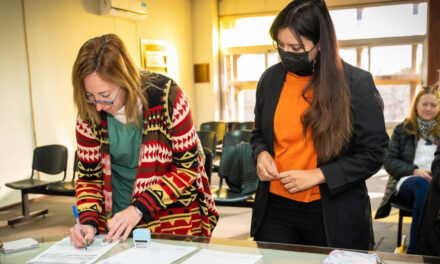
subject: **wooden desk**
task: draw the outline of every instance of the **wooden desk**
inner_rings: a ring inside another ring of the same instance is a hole
[[[331,248],[303,246],[272,243],[267,243],[243,240],[238,240],[184,236],[161,234],[152,234],[152,240],[159,243],[179,245],[195,246],[200,249],[210,249],[236,253],[259,254],[263,255],[263,259],[257,263],[273,263],[280,264],[282,263],[321,264],[331,250]],[[0,253],[0,263],[5,264],[11,264],[24,263],[50,247],[54,242],[63,238],[68,235],[60,235],[60,236],[48,238],[34,238],[40,241],[40,247],[15,253],[6,254]],[[440,263],[440,258],[414,255],[404,255],[379,252],[375,252],[389,264],[418,263]],[[131,238],[124,243],[119,244],[99,260],[97,262],[107,258],[127,249],[133,246]],[[188,258],[187,256],[174,263],[179,263]]]

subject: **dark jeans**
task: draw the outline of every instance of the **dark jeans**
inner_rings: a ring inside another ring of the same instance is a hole
[[[263,222],[256,234],[254,238],[256,241],[275,242],[280,243],[297,244],[317,246],[327,246],[327,242],[324,227],[321,200],[305,203],[295,201],[279,196],[273,194],[269,194],[267,206]]]
[[[412,219],[410,235],[410,242],[406,253],[415,253],[417,246],[418,223],[421,209],[422,209],[426,194],[427,194],[429,183],[425,178],[418,176],[410,177],[401,184],[399,191],[397,195],[400,200],[408,204],[412,204]]]

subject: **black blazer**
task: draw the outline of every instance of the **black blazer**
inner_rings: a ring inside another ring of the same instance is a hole
[[[359,249],[372,249],[374,242],[374,236],[372,226],[371,207],[365,181],[381,168],[389,138],[386,132],[383,113],[383,102],[376,88],[370,73],[345,63],[342,63],[351,93],[351,114],[354,131],[352,138],[348,146],[336,157],[325,163],[318,163],[326,179],[326,183],[319,185],[322,199],[323,214],[328,246],[333,247]],[[274,130],[273,125],[274,115],[286,74],[281,64],[276,64],[265,71],[259,81],[257,88],[255,111],[255,127],[251,140],[255,159],[261,151],[268,151],[273,155]],[[251,236],[255,235],[261,225],[265,212],[270,183],[260,181],[258,187],[254,205],[251,226]]]
[[[440,144],[438,144],[431,170],[433,177],[431,182],[429,188],[419,220],[418,243],[417,254],[440,256],[440,185]]]

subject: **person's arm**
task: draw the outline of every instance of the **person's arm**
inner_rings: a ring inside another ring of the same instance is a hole
[[[388,142],[388,136],[386,132],[383,111],[383,102],[376,88],[370,73],[358,70],[357,80],[354,80],[351,89],[351,107],[352,125],[354,129],[352,139],[348,146],[338,157],[331,161],[320,166],[325,178],[326,183],[332,196],[349,189],[370,177],[379,170],[382,164]]]
[[[198,158],[198,151],[196,131],[193,123],[189,106],[187,99],[178,86],[171,86],[168,97],[176,99],[170,103],[173,108],[171,119],[171,125],[170,129],[172,144],[172,149],[169,153],[164,147],[161,152],[165,159],[169,156],[172,158],[171,168],[162,175],[156,184],[152,185],[139,195],[132,201],[132,205],[136,207],[142,212],[144,221],[148,222],[154,219],[159,212],[166,209],[169,205],[173,204],[188,187],[193,184],[197,176]]]
[[[254,114],[255,118],[254,122],[255,124],[255,128],[252,132],[252,135],[250,143],[253,151],[254,160],[256,161],[257,175],[261,181],[269,181],[279,179],[279,173],[274,160],[270,152],[270,148],[263,134],[262,122],[263,106],[264,99],[265,94],[264,92],[266,80],[265,76],[269,73],[265,72],[260,79],[257,86],[256,97],[256,102],[254,110]]]
[[[434,155],[435,156],[433,161],[431,169],[432,173],[432,180],[431,184],[436,184],[438,190],[439,188],[440,190],[440,143],[437,147],[436,151]]]
[[[76,225],[70,229],[70,237],[73,244],[77,247],[83,247],[85,243],[90,244],[94,236],[98,229],[98,217],[102,210],[102,187],[103,181],[102,177],[101,154],[101,142],[95,138],[89,123],[77,117],[76,126],[76,132],[78,159],[79,164],[78,169],[78,178],[76,182],[76,192],[77,206],[79,213],[79,220],[81,224],[84,235],[80,234],[79,229]]]
[[[254,160],[257,161],[258,157],[261,152],[266,151],[270,154],[269,147],[264,138],[262,129],[261,125],[261,121],[263,110],[264,95],[265,75],[268,73],[264,73],[260,79],[257,86],[256,93],[256,101],[254,109],[254,121],[255,127],[252,132],[252,136],[250,142],[253,152],[254,156]]]
[[[396,179],[399,180],[401,177],[411,175],[415,172],[413,171],[418,168],[415,164],[410,163],[400,158],[403,150],[401,144],[403,137],[405,137],[404,132],[401,124],[394,129],[392,136],[385,158],[384,163],[384,167],[389,174]]]

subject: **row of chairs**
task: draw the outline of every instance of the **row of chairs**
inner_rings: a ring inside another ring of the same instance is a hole
[[[78,159],[76,151],[75,154],[72,181],[66,181],[68,149],[62,145],[47,145],[45,146],[36,147],[33,152],[32,171],[30,178],[4,184],[8,187],[21,191],[22,216],[21,216],[8,220],[8,225],[12,226],[17,223],[25,221],[48,213],[48,209],[36,211],[31,213],[29,207],[29,201],[28,194],[42,194],[68,196],[75,196],[75,179],[78,168]],[[33,177],[40,172],[49,175],[59,177],[62,173],[62,177],[55,180],[40,180]]]
[[[209,122],[205,122],[200,125],[200,130],[203,131],[211,131],[215,132],[217,137],[218,143],[222,143],[225,133],[233,131],[242,130],[252,130],[256,127],[255,126],[254,122],[230,122],[216,121],[213,121]]]
[[[244,188],[239,192],[235,192],[224,186],[227,177],[237,177],[240,175],[224,175],[218,172],[219,180],[219,187],[210,188],[214,198],[214,201],[218,204],[223,204],[231,206],[244,206],[248,207],[252,205],[257,183],[258,183],[258,179],[256,176],[253,180],[255,184],[250,184],[251,186],[255,186],[255,189]],[[205,169],[211,182],[211,176],[215,166],[213,164],[215,157],[215,153],[217,145],[217,135],[215,131],[201,130],[196,132],[197,133],[204,149],[206,158],[205,165]],[[233,131],[227,132],[223,135],[222,142],[222,149],[228,148],[243,142],[248,143],[250,142],[251,134],[251,130],[235,130]],[[222,166],[228,166],[228,164],[222,164],[222,160],[223,152],[221,152],[219,168],[215,171],[219,172]]]

